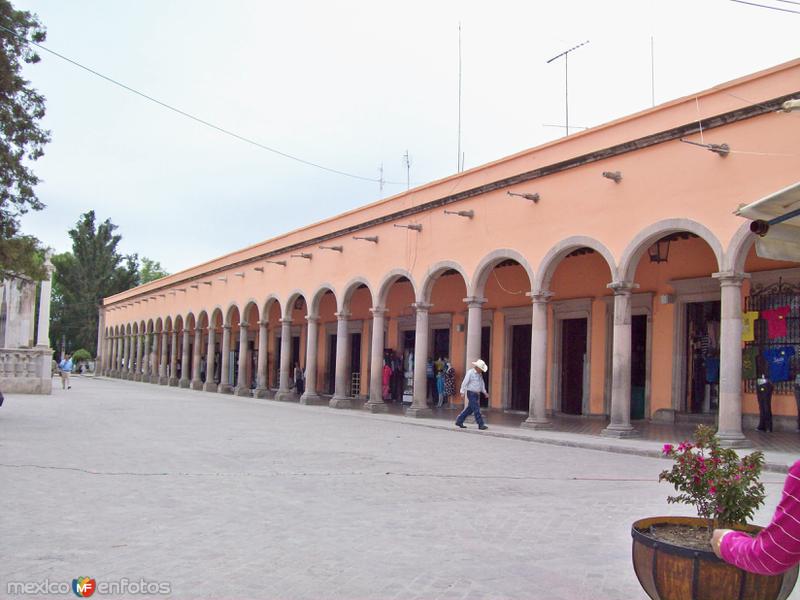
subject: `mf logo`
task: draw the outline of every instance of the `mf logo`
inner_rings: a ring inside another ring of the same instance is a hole
[[[96,590],[96,580],[85,576],[73,579],[72,584],[72,589],[76,596],[81,597],[89,597],[93,595]]]

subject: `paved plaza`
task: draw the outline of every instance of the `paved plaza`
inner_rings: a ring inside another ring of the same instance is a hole
[[[6,597],[9,582],[70,582],[77,576],[95,577],[98,583],[122,580],[168,582],[174,598],[335,599],[645,599],[632,571],[629,526],[637,518],[661,514],[691,514],[688,507],[666,505],[669,485],[657,483],[658,473],[670,463],[658,458],[498,437],[496,427],[484,432],[455,430],[443,422],[419,422],[401,417],[212,394],[123,381],[75,377],[71,391],[54,390],[53,396],[9,395],[0,411],[0,597]],[[765,472],[769,497],[755,522],[767,523],[779,496],[784,475]]]

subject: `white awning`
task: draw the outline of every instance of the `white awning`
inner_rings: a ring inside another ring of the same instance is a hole
[[[778,260],[800,262],[800,212],[779,223],[769,225],[766,235],[757,239],[756,244],[756,252],[760,257]],[[768,223],[775,219],[782,219],[794,212],[800,211],[800,181],[790,186],[750,204],[741,206],[734,214],[756,221],[763,221]]]

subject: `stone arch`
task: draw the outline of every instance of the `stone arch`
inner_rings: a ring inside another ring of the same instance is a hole
[[[533,281],[533,291],[548,290],[553,276],[557,267],[566,256],[577,249],[586,247],[590,248],[602,256],[609,268],[612,281],[617,280],[617,266],[613,255],[604,244],[589,236],[571,236],[559,242],[549,250],[542,260]]]
[[[205,326],[202,324],[207,324],[208,322],[208,314],[206,310],[202,308],[197,317],[197,324],[200,328],[201,327]]]
[[[256,313],[255,322],[249,322],[250,325],[254,325],[260,318],[261,314],[259,308],[258,302],[254,299],[251,298],[246,302],[242,311],[240,314],[240,320],[246,321],[250,313],[254,308]]]
[[[164,331],[172,331],[173,324],[173,320],[172,316],[167,316],[164,320]]]
[[[723,271],[743,272],[746,259],[751,248],[757,239],[757,235],[750,232],[750,222],[748,220],[740,226],[734,235],[724,255],[723,266]]]
[[[275,294],[269,294],[262,304],[262,307],[260,313],[262,316],[262,320],[268,320],[271,308],[274,303],[278,303],[279,307],[283,306],[282,305],[277,295]]]
[[[491,252],[480,261],[475,271],[470,287],[468,287],[468,296],[483,296],[484,291],[487,280],[493,269],[499,264],[505,260],[513,260],[522,266],[528,276],[530,285],[533,286],[534,278],[534,272],[526,258],[519,252],[515,250],[506,248],[502,248]]]
[[[293,307],[297,299],[301,297],[307,302],[305,294],[302,290],[296,289],[288,294],[286,303],[282,307],[282,314],[281,312],[283,318],[292,318]]]
[[[693,220],[681,218],[663,220],[646,227],[635,236],[625,249],[620,260],[618,271],[619,279],[625,281],[633,281],[641,257],[654,242],[671,233],[686,232],[693,233],[706,242],[714,253],[718,270],[722,268],[724,256],[721,244],[717,238],[707,227]]]
[[[384,276],[378,288],[378,295],[375,302],[375,307],[385,307],[389,291],[394,283],[401,278],[407,278],[411,285],[414,297],[417,298],[418,287],[413,277],[410,272],[404,269],[397,268],[392,270]]]
[[[184,326],[184,320],[183,316],[179,314],[175,316],[174,322],[174,326],[173,331],[177,332],[182,330]]]
[[[149,333],[153,333],[155,330],[155,323],[153,319],[152,318],[147,321],[146,328],[146,332]]]
[[[184,322],[186,329],[193,330],[196,326],[196,318],[193,312],[189,311],[186,316]]]
[[[236,302],[230,302],[224,313],[224,321],[223,325],[229,326],[236,325],[231,322],[234,309],[241,315],[241,312]]]
[[[339,300],[338,309],[341,312],[348,312],[350,307],[350,302],[354,293],[363,285],[368,289],[374,306],[375,296],[372,287],[367,279],[361,276],[357,276],[349,281],[344,287],[344,291]]]
[[[309,318],[319,316],[319,309],[320,303],[323,297],[328,291],[332,292],[337,300],[337,307],[338,305],[338,295],[334,286],[327,282],[319,285],[312,296],[311,302],[309,302],[308,313]]]
[[[218,320],[219,320],[220,325],[223,321],[223,311],[221,305],[217,305],[210,311],[210,317],[209,324],[215,326],[216,328]]]
[[[429,303],[433,287],[440,276],[447,271],[451,270],[455,270],[461,275],[467,290],[471,289],[471,282],[464,269],[459,263],[449,260],[445,260],[436,263],[429,268],[426,273],[419,291],[419,295],[416,297],[418,302]]]
[[[155,332],[161,333],[164,329],[164,324],[162,318],[163,317],[157,317],[156,321],[155,322]]]

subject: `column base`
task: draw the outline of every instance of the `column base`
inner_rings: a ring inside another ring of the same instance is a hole
[[[271,399],[272,395],[270,390],[264,387],[257,387],[254,392],[254,397],[264,399]]]
[[[554,425],[552,421],[548,419],[530,417],[524,421],[520,425],[520,427],[529,429],[540,430],[544,430],[553,429]]]
[[[150,381],[150,375],[144,374],[141,377],[141,382],[145,383],[149,383]]]
[[[296,393],[292,391],[288,390],[279,390],[275,393],[274,400],[278,401],[289,402],[298,402],[298,397]]]
[[[156,375],[152,375],[151,374],[149,383],[156,385],[160,384],[159,383],[159,377]]]
[[[181,388],[188,389],[190,386],[190,380],[186,379],[183,379],[179,380],[178,385]]]
[[[322,397],[317,394],[304,393],[299,399],[299,403],[303,405],[316,406],[321,406],[328,405],[329,401]]]
[[[331,408],[344,409],[348,409],[353,407],[352,398],[344,396],[338,396],[334,395],[329,401],[329,405]]]
[[[381,401],[377,402],[368,401],[363,408],[371,413],[375,414],[380,413],[384,413],[388,411],[388,408],[385,402]]]
[[[203,389],[203,382],[200,380],[193,380],[190,385],[191,389],[194,390],[199,391]]]
[[[168,385],[169,382],[169,378],[165,376],[159,376],[158,380],[158,384],[161,385]]]
[[[142,375],[139,373],[137,373],[133,375],[132,380],[137,382],[141,382],[142,380]]]
[[[740,432],[717,432],[717,437],[719,438],[721,446],[727,448],[751,448],[753,443]]]
[[[233,392],[233,388],[234,387],[229,384],[219,384],[217,390],[218,393],[225,394],[232,394]]]
[[[216,383],[208,381],[203,384],[203,391],[210,392],[216,392],[218,391],[218,387]]]
[[[248,387],[237,387],[233,391],[233,395],[240,397],[252,397],[252,390]]]
[[[415,418],[421,418],[432,417],[433,413],[432,409],[428,408],[427,406],[423,407],[416,407],[412,405],[405,412],[405,416]]]
[[[174,377],[170,377],[168,380],[168,385],[172,387],[177,387],[179,382],[179,380],[178,379]]]
[[[621,439],[641,437],[641,433],[630,425],[613,425],[609,424],[606,428],[601,431],[601,435],[605,437]]]

